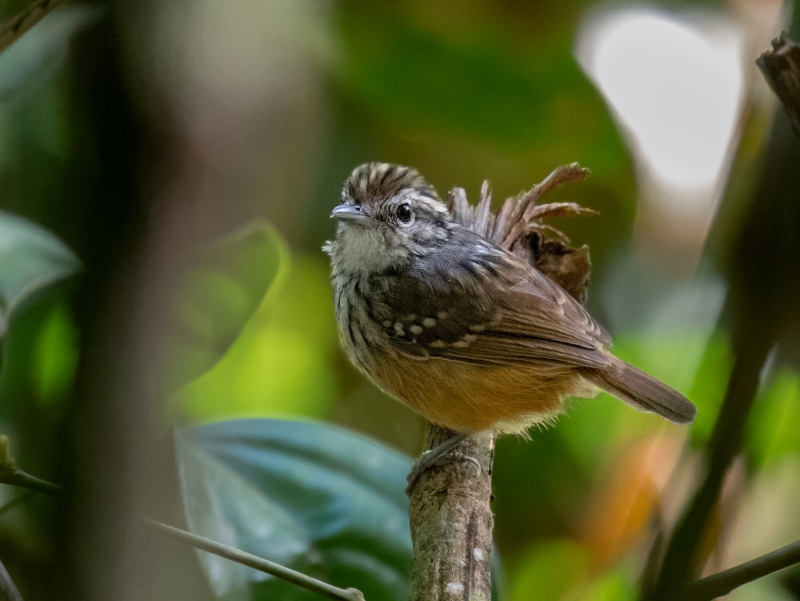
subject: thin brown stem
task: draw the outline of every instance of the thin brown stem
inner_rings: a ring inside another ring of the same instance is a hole
[[[708,601],[728,594],[738,587],[771,574],[775,572],[800,563],[800,540],[772,552],[718,573],[699,580],[687,588],[681,598],[691,601]]]
[[[228,546],[174,527],[149,519],[145,519],[145,523],[156,533],[196,548],[282,579],[329,599],[340,601],[364,601],[364,595],[358,590],[353,588],[341,589],[275,563]]]

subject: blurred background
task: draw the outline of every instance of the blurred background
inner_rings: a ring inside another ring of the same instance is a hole
[[[442,195],[459,185],[474,203],[486,178],[497,202],[529,188],[562,164],[578,162],[592,171],[588,180],[560,188],[548,202],[572,201],[599,211],[599,216],[552,221],[577,246],[589,244],[593,266],[587,308],[614,336],[616,354],[682,391],[700,407],[696,425],[682,429],[607,398],[573,401],[557,426],[498,441],[494,476],[496,542],[503,564],[503,600],[632,599],[656,533],[673,522],[698,479],[700,452],[709,439],[734,361],[726,302],[731,284],[731,252],[747,214],[777,103],[753,62],[792,18],[791,5],[775,0],[521,2],[514,0],[368,2],[364,0],[164,0],[136,3],[36,3],[46,16],[0,53],[0,209],[24,217],[56,235],[81,260],[82,272],[16,305],[5,342],[0,389],[0,433],[9,435],[19,467],[71,490],[66,510],[39,496],[17,500],[19,490],[0,485],[0,533],[0,556],[26,600],[51,598],[108,545],[116,545],[120,565],[143,563],[134,522],[114,526],[112,508],[143,507],[177,521],[169,456],[171,428],[249,417],[319,420],[360,432],[412,458],[421,452],[426,425],[421,417],[382,394],[351,367],[338,345],[324,244],[335,232],[329,214],[350,171],[365,160],[393,162],[417,167]],[[800,375],[790,354],[776,352],[763,372],[746,432],[745,451],[729,470],[704,552],[703,573],[710,574],[800,538]],[[178,576],[156,594],[138,579],[129,597],[211,598],[192,555],[175,553]],[[737,601],[800,599],[800,573],[795,568],[746,586],[730,596]],[[191,336],[214,337],[229,313],[234,317],[218,361],[195,357]],[[187,279],[186,272],[210,251],[218,263],[235,264],[243,282],[230,283],[209,268]],[[98,583],[86,578],[76,598],[100,598],[119,574],[106,566]],[[31,9],[29,0],[0,2],[0,23]],[[198,298],[215,306],[213,322],[193,310]],[[254,236],[269,246],[267,260],[247,244]],[[242,331],[234,324],[253,305]]]

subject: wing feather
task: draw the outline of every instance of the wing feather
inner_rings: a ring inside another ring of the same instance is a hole
[[[610,358],[603,348],[611,343],[608,334],[570,295],[536,269],[482,239],[472,247],[477,251],[468,260],[457,256],[447,260],[437,255],[435,265],[418,264],[415,269],[393,275],[388,286],[382,279],[376,305],[379,309],[372,318],[380,322],[395,349],[410,357],[423,360],[438,359],[485,365],[534,364],[555,369],[569,367],[602,367],[609,364]]]

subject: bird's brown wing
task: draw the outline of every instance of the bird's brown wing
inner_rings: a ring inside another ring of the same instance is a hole
[[[611,360],[602,348],[611,343],[607,334],[574,299],[543,274],[507,253],[477,253],[466,260],[439,262],[437,270],[411,271],[393,278],[376,306],[381,314],[375,316],[398,351],[418,359],[440,359],[487,365],[500,365],[533,363],[555,367],[604,367]]]

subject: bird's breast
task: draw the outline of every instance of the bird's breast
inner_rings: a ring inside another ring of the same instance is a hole
[[[360,276],[354,274],[334,276],[334,298],[339,334],[342,345],[352,363],[373,380],[377,378],[375,368],[375,355],[390,350],[387,337],[372,319],[370,313],[375,300],[371,298],[371,292],[368,282]]]

